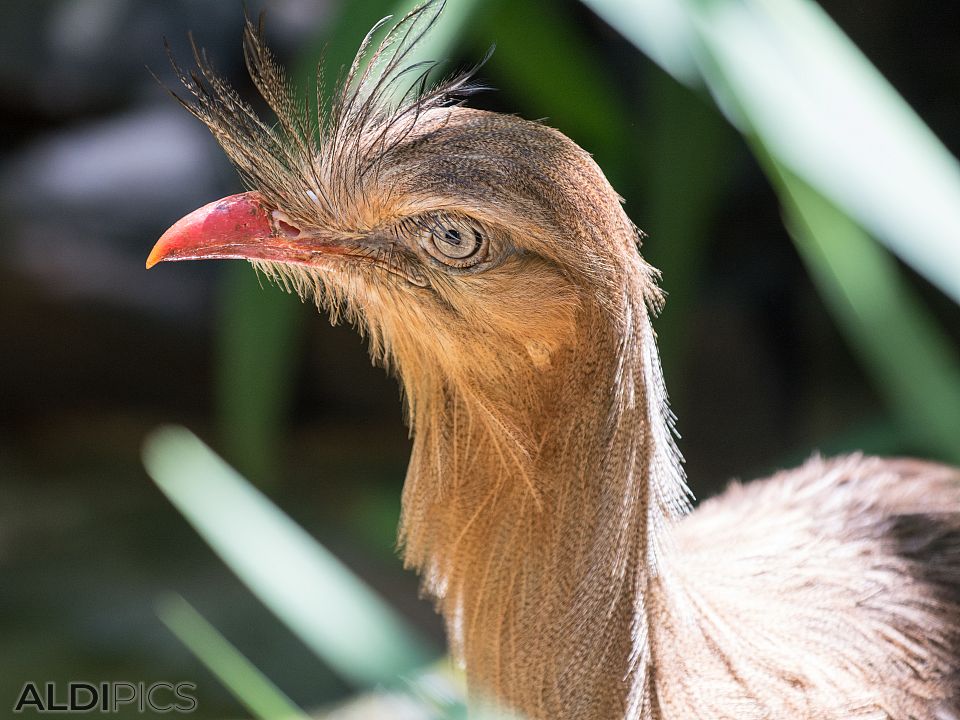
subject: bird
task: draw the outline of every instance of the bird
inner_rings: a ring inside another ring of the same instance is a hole
[[[304,103],[263,41],[263,23],[246,18],[243,47],[249,74],[277,120],[268,123],[220,76],[197,46],[189,72],[170,59],[184,88],[172,94],[213,133],[249,189],[187,214],[160,237],[146,262],[240,258],[289,291],[312,300],[335,321],[348,320],[367,336],[372,357],[399,377],[413,444],[403,489],[399,541],[405,565],[418,571],[445,624],[452,656],[464,667],[472,705],[505,709],[532,720],[847,718],[938,720],[960,717],[960,470],[920,459],[814,455],[800,467],[730,488],[692,508],[660,365],[653,322],[664,301],[658,273],[640,254],[643,238],[592,156],[547,124],[467,107],[477,68],[432,83],[431,66],[412,61],[414,48],[434,27],[443,4],[432,0],[371,30],[329,103]]]

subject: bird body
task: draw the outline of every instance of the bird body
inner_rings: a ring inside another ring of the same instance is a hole
[[[829,460],[813,458],[801,467],[764,480],[733,486],[725,493],[704,503],[676,526],[674,555],[654,596],[653,649],[656,696],[664,718],[954,718],[960,702],[958,555],[960,551],[960,472],[934,463],[853,455]]]
[[[210,128],[253,191],[216,202],[182,219],[160,239],[147,261],[242,257],[288,288],[313,297],[336,319],[344,315],[368,333],[373,356],[395,371],[403,384],[414,445],[404,489],[400,536],[406,564],[417,569],[445,618],[453,655],[464,665],[475,702],[507,707],[528,718],[946,718],[956,711],[960,651],[960,477],[956,470],[920,462],[858,457],[810,461],[798,470],[732,489],[689,514],[689,497],[676,447],[651,320],[663,301],[655,272],[638,253],[641,236],[591,156],[557,131],[538,123],[452,105],[449,98],[468,89],[463,76],[400,96],[410,50],[431,25],[440,6],[428,2],[400,21],[371,53],[369,37],[328,112],[311,117],[288,89],[253,24],[248,22],[245,51],[252,78],[279,118],[269,127],[197,55],[199,73],[180,76],[194,100],[183,104]]]

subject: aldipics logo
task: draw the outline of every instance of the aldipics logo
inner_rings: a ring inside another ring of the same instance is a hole
[[[65,687],[58,688],[56,683],[48,682],[42,684],[29,682],[24,685],[13,708],[14,713],[85,713],[97,710],[101,713],[112,713],[133,710],[143,713],[149,712],[166,713],[172,712],[189,713],[194,711],[198,704],[194,695],[197,685],[189,682],[157,682],[151,683],[118,681],[94,683],[86,682],[68,682]]]

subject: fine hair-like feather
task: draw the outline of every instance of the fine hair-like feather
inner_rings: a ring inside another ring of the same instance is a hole
[[[263,43],[261,26],[247,18],[243,51],[254,83],[278,119],[266,124],[212,69],[204,53],[195,47],[196,72],[175,67],[189,97],[180,101],[210,129],[248,183],[289,226],[350,251],[309,264],[255,261],[256,268],[285,287],[326,307],[334,321],[344,315],[369,336],[371,354],[400,377],[414,443],[404,490],[400,536],[406,563],[416,568],[445,618],[453,654],[466,668],[472,698],[517,710],[531,718],[865,718],[954,718],[960,651],[960,478],[955,470],[936,465],[858,457],[812,462],[795,471],[731,490],[692,513],[651,323],[663,300],[657,273],[639,254],[641,235],[591,156],[558,132],[540,124],[460,107],[457,99],[470,92],[470,71],[430,85],[430,64],[412,62],[414,48],[435,23],[444,3],[427,1],[376,38],[386,20],[371,30],[329,104],[302,102]],[[418,240],[458,223],[476,233],[491,258],[469,269],[449,267],[417,252]]]
[[[343,203],[353,199],[366,178],[378,170],[396,146],[403,142],[426,111],[455,103],[479,89],[470,82],[483,61],[473,68],[431,85],[430,78],[439,61],[411,61],[416,46],[437,22],[446,1],[429,1],[414,8],[376,40],[391,18],[385,17],[368,32],[345,76],[336,83],[330,101],[323,96],[325,86],[322,62],[317,65],[316,94],[312,103],[290,83],[263,39],[263,14],[256,23],[245,15],[243,47],[245,62],[255,86],[276,117],[276,125],[268,125],[214,69],[206,52],[191,39],[196,70],[184,71],[168,48],[168,57],[190,100],[170,92],[187,110],[206,125],[232,161],[245,183],[303,222],[316,222],[318,212],[328,225],[336,228]]]

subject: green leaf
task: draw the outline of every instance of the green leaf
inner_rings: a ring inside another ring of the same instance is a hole
[[[930,319],[891,256],[869,238],[855,223],[799,178],[775,163],[769,167],[781,191],[788,226],[802,257],[837,323],[844,329],[854,351],[871,374],[880,393],[901,421],[903,434],[945,460],[960,462],[960,368],[950,341]]]
[[[582,0],[595,12],[642,50],[655,62],[680,82],[693,86],[701,84],[701,76],[693,50],[696,40],[686,9],[681,1],[675,0]]]
[[[170,630],[221,682],[254,716],[263,720],[308,720],[309,716],[300,709],[268,678],[184,599],[178,595],[171,595],[158,602],[157,613],[161,620]]]
[[[817,5],[807,0],[673,0],[670,6],[678,20],[653,29],[644,23],[650,14],[626,12],[622,0],[585,0],[592,8],[612,20],[622,33],[653,58],[676,72],[677,61],[667,61],[651,38],[658,33],[673,34],[657,41],[686,49],[722,108],[743,131],[756,133],[776,161],[809,184],[945,292],[960,303],[960,166],[905,102]],[[646,1],[638,7],[666,6],[665,0]]]
[[[656,61],[690,85],[705,83],[722,109],[747,138],[779,194],[797,246],[825,302],[907,435],[944,459],[958,459],[957,429],[960,425],[960,370],[951,343],[929,318],[892,259],[864,231],[869,231],[953,299],[960,300],[960,166],[899,96],[817,5],[806,0],[645,0],[633,14],[621,0],[584,0]],[[670,20],[655,28],[645,24],[653,9],[670,7]],[[699,79],[684,69],[690,62],[699,69]]]
[[[142,455],[145,467],[158,486],[239,578],[300,638],[344,678],[358,687],[393,681],[399,675],[424,665],[432,655],[405,622],[358,578],[185,428],[173,426],[159,429],[147,438]]]

